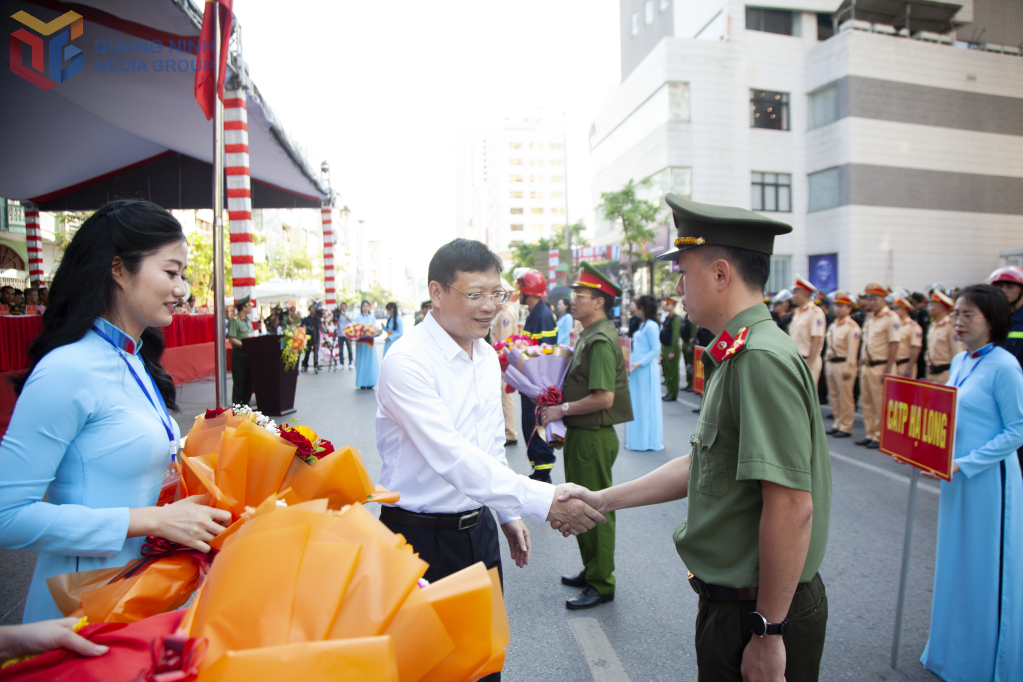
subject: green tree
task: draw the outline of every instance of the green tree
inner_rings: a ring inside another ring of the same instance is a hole
[[[633,269],[636,253],[641,253],[644,257],[648,255],[646,245],[655,238],[655,233],[648,225],[657,222],[659,210],[657,205],[647,200],[638,198],[636,194],[637,187],[649,187],[652,183],[649,179],[637,184],[631,179],[618,192],[601,192],[602,204],[600,208],[608,220],[621,222],[623,229],[623,242],[630,258],[628,266],[630,288],[633,280]]]
[[[518,244],[513,251],[513,269],[520,267],[534,268],[534,254],[545,253],[550,250],[555,249],[559,250],[565,248],[564,231],[560,229],[551,237],[540,238],[537,242],[529,244]],[[586,227],[584,221],[577,221],[570,226],[573,248],[590,245],[589,241],[585,236]],[[509,270],[505,275],[506,279],[513,284],[512,275]]]
[[[189,250],[188,278],[192,292],[196,297],[197,306],[210,305],[212,310],[213,286],[213,238],[200,232],[192,232],[186,239]],[[225,296],[233,296],[233,285],[231,275],[229,248],[230,241],[229,230],[225,224],[224,231],[225,254],[223,264],[225,283]]]

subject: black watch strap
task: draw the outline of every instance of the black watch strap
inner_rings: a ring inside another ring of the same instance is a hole
[[[750,628],[753,634],[759,636],[784,635],[788,629],[788,618],[779,623],[771,623],[767,622],[766,618],[759,613],[755,611],[750,614],[749,622]]]

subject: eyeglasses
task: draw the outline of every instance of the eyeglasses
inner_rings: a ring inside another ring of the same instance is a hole
[[[951,318],[955,321],[961,318],[965,323],[970,324],[975,319],[980,316],[976,313],[967,311],[962,312],[955,310],[950,313]]]
[[[592,295],[579,292],[573,292],[573,298],[584,298],[582,299],[588,298],[592,299],[596,298],[596,297]]]
[[[483,293],[469,293],[463,292],[452,285],[448,284],[449,287],[460,293],[468,299],[471,306],[479,306],[483,305],[484,301],[488,299],[497,305],[505,304],[510,297],[510,292],[506,291],[497,292],[489,294]]]

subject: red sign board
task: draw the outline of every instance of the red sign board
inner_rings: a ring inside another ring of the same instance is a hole
[[[702,395],[704,391],[704,369],[702,361],[702,355],[705,349],[704,347],[694,346],[693,359],[693,391]]]
[[[934,473],[943,480],[950,481],[954,446],[956,406],[956,389],[952,387],[889,375],[884,376],[884,410],[881,421],[881,433],[880,450],[922,470]]]

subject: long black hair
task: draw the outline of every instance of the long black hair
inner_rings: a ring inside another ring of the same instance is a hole
[[[120,200],[108,203],[93,214],[81,225],[68,246],[53,279],[50,301],[43,315],[43,331],[28,348],[29,366],[23,373],[12,377],[15,392],[19,394],[36,365],[52,350],[78,341],[91,329],[94,319],[111,310],[114,304],[115,282],[112,275],[113,259],[119,257],[130,274],[138,273],[143,259],[170,244],[184,241],[185,237],[180,224],[168,211],[150,202],[138,200]],[[173,382],[160,363],[164,347],[162,329],[146,328],[141,335],[142,345],[139,354],[152,376],[168,408],[178,410]]]
[[[976,284],[964,288],[957,297],[965,299],[977,307],[990,326],[990,342],[996,346],[1003,346],[1007,339],[1012,327],[1012,311],[1005,293],[997,287],[986,284]]]
[[[398,307],[396,302],[390,302],[386,304],[386,310],[388,314],[388,319],[386,325],[388,329],[396,330],[397,328]]]

